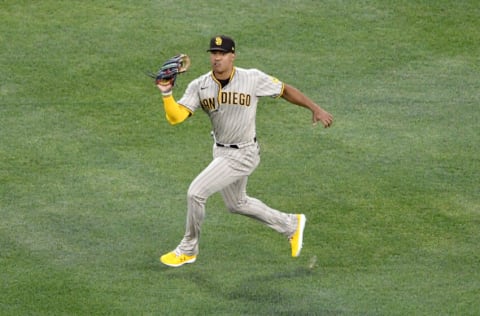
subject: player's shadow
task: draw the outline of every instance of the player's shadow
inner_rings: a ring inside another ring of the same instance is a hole
[[[292,296],[292,291],[288,289],[288,284],[296,284],[296,288],[301,284],[309,282],[318,282],[320,278],[320,271],[306,267],[296,267],[280,271],[262,272],[257,274],[253,271],[245,278],[234,284],[226,275],[224,281],[229,283],[228,287],[223,284],[218,284],[218,278],[211,278],[212,269],[205,271],[200,269],[198,265],[187,265],[181,268],[183,272],[178,274],[179,270],[169,268],[166,272],[168,278],[172,278],[177,280],[181,279],[189,282],[193,282],[203,291],[211,293],[212,297],[221,296],[226,301],[242,302],[241,306],[260,307],[259,314],[274,315],[340,315],[344,312],[333,310],[311,310],[312,306],[308,306],[299,303],[299,299],[302,300],[301,293]],[[313,287],[310,283],[309,287]]]

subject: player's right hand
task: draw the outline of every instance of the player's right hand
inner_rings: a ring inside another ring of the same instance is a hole
[[[156,85],[158,88],[162,93],[162,94],[166,94],[171,92],[173,88],[173,84],[171,83],[165,84],[161,84],[157,83]]]

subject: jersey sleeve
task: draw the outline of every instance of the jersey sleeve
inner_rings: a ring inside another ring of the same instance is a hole
[[[280,81],[280,80],[261,71],[256,69],[254,69],[256,80],[256,96],[258,97],[269,96],[274,98],[278,98],[282,95],[284,88],[284,83]]]
[[[194,112],[200,107],[199,86],[199,79],[196,79],[189,83],[183,95],[177,102],[177,103],[182,105],[187,108],[190,112]]]

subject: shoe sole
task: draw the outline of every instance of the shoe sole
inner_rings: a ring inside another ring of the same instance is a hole
[[[297,252],[293,257],[297,257],[299,256],[303,246],[303,235],[305,227],[306,221],[306,216],[303,214],[301,214],[301,215],[297,217],[299,221],[299,228],[298,242],[299,246]]]
[[[168,266],[171,267],[180,267],[186,264],[190,263],[194,263],[196,261],[196,257],[191,259],[190,259],[183,262],[179,264],[172,264],[166,263],[161,260],[161,257],[160,260],[163,264]]]

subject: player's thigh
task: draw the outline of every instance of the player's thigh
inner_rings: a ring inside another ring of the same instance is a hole
[[[215,193],[222,190],[239,179],[238,173],[232,165],[231,161],[227,158],[223,157],[217,157],[194,179],[190,186],[188,191],[189,195],[193,195],[206,198]]]
[[[246,190],[248,178],[247,176],[243,176],[238,179],[221,190],[221,194],[226,205],[228,209],[234,208],[240,203],[246,200],[247,197]]]

